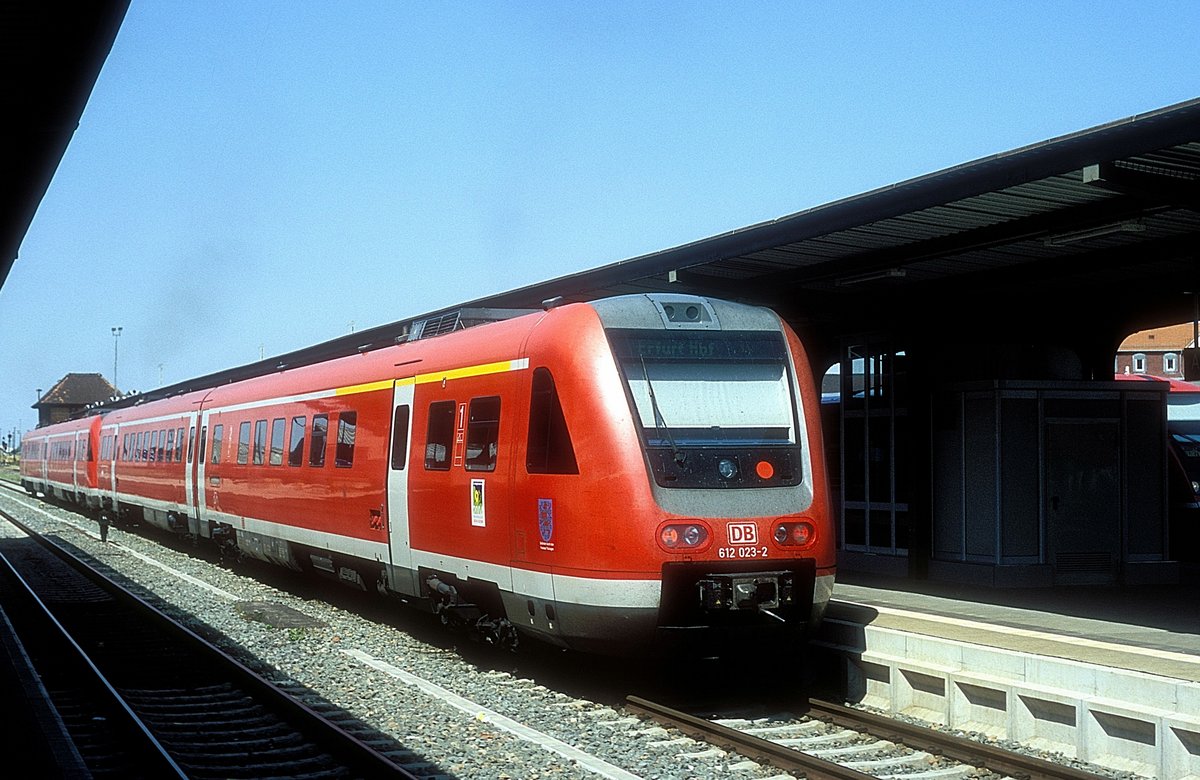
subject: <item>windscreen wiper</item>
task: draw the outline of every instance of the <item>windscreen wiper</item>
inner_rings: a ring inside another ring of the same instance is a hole
[[[675,442],[668,426],[657,402],[652,382],[649,377],[644,357],[640,357],[643,373],[652,407],[655,428],[661,439],[664,434],[671,448],[675,462],[682,465],[686,458]]]

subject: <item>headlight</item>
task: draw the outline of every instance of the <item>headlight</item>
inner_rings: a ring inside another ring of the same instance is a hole
[[[780,522],[775,528],[773,536],[778,545],[790,547],[809,547],[815,543],[817,536],[816,526],[810,521],[806,520]]]
[[[670,550],[692,550],[705,546],[709,539],[709,532],[703,524],[698,523],[676,522],[662,526],[659,532],[659,541],[662,546]]]
[[[738,468],[736,462],[729,458],[722,458],[718,463],[718,472],[722,478],[729,480],[734,478],[738,472]]]

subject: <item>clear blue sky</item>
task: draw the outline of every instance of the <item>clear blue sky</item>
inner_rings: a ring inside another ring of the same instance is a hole
[[[134,0],[71,143],[0,294],[0,433],[33,425],[35,393],[70,372],[98,372],[113,378],[113,326],[123,326],[117,381],[122,388],[146,390],[451,304],[707,237],[968,161],[1200,96],[1200,3],[1096,2],[504,2],[154,2]]]

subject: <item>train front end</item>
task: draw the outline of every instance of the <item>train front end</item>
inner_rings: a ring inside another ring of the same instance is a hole
[[[818,400],[804,348],[793,332],[770,310],[700,297],[672,295],[645,295],[614,298],[591,303],[601,320],[635,432],[642,468],[641,489],[629,489],[627,505],[616,521],[632,555],[651,562],[660,580],[652,643],[673,653],[681,648],[707,654],[772,645],[787,648],[804,639],[820,619],[832,591],[836,554],[819,425]]]

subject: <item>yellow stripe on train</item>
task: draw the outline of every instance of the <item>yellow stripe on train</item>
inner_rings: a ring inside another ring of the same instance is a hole
[[[421,374],[412,377],[400,378],[393,380],[384,380],[338,388],[334,389],[334,395],[339,396],[390,389],[395,385],[424,384],[502,373],[527,369],[529,362],[527,358],[522,358],[464,367],[441,372]]]

